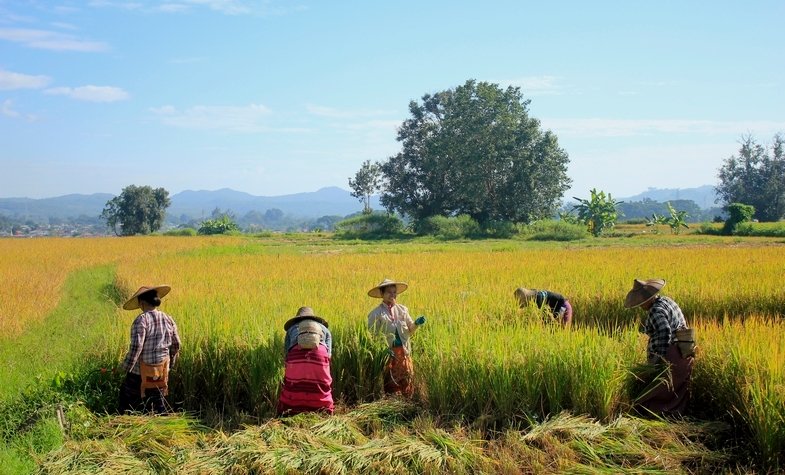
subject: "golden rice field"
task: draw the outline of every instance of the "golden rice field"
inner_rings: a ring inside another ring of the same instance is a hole
[[[642,313],[623,309],[622,301],[634,278],[661,277],[668,282],[662,293],[675,298],[698,333],[699,354],[693,375],[692,417],[729,422],[763,470],[785,468],[785,292],[782,285],[785,251],[776,240],[679,241],[677,246],[665,239],[644,244],[539,245],[515,241],[451,243],[341,243],[327,239],[150,237],[84,240],[0,240],[0,322],[5,335],[21,334],[31,321],[42,321],[59,300],[59,290],[67,275],[77,269],[110,263],[114,268],[114,290],[126,296],[143,284],[169,284],[174,288],[161,307],[176,319],[184,345],[181,360],[172,377],[172,399],[182,407],[212,420],[261,422],[272,414],[283,373],[283,323],[305,304],[329,321],[334,336],[333,371],[335,397],[350,406],[379,398],[383,347],[365,331],[366,314],[379,302],[365,293],[385,277],[407,281],[410,288],[398,298],[414,316],[425,315],[429,321],[414,337],[414,355],[418,381],[416,400],[436,414],[471,422],[478,428],[501,428],[543,419],[566,410],[608,422],[630,409],[630,370],[644,359],[646,337],[635,331]],[[546,323],[531,309],[517,309],[512,294],[517,285],[548,289],[568,295],[575,311],[573,328],[565,329]],[[117,365],[127,348],[127,334],[135,313],[120,310],[115,299],[113,315],[101,315],[106,335],[81,364],[96,368]],[[110,299],[112,292],[96,290],[96,298]]]
[[[102,264],[124,261],[131,264],[139,260],[178,250],[209,245],[211,240],[187,242],[183,240],[161,239],[151,245],[151,241],[136,239],[121,240],[108,238],[92,238],[88,239],[28,239],[24,240],[0,239],[0,325],[0,335],[12,336],[22,331],[32,322],[38,321],[50,312],[58,303],[62,284],[69,273],[77,269]]]

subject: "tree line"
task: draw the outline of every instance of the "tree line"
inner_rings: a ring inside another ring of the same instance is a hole
[[[460,86],[425,96],[409,104],[409,116],[399,128],[396,136],[402,147],[398,153],[380,162],[365,161],[349,182],[351,194],[362,202],[364,215],[372,214],[371,197],[378,193],[387,213],[400,215],[416,229],[424,230],[433,218],[466,216],[483,229],[500,229],[500,223],[529,223],[557,216],[564,193],[572,185],[566,171],[570,159],[553,132],[542,128],[539,120],[529,115],[529,99],[524,99],[520,88],[469,80]],[[753,206],[755,219],[774,222],[785,216],[785,139],[778,133],[769,147],[758,144],[752,136],[743,136],[739,153],[725,160],[718,171],[719,183],[716,188],[724,209],[735,202]],[[122,235],[146,234],[160,229],[170,200],[165,189],[131,185],[107,203],[101,215],[111,229]],[[592,190],[592,197],[586,200],[577,197],[578,219],[590,227],[598,225],[587,205],[594,200],[597,209],[616,218],[620,203],[600,191]],[[694,209],[678,209],[678,204],[671,203],[673,214],[683,221],[698,212]],[[216,229],[231,229],[230,216],[214,217]],[[634,215],[634,207],[627,206],[624,214]],[[651,220],[662,216],[653,210]],[[652,204],[644,202],[639,208]]]
[[[382,162],[365,161],[354,177],[349,179],[352,195],[363,201],[365,213],[370,213],[370,197],[380,191],[380,200],[388,213],[397,213],[412,220],[416,226],[435,216],[469,216],[483,226],[499,221],[527,223],[555,216],[564,193],[572,182],[565,172],[569,159],[552,132],[542,130],[537,119],[530,117],[528,110],[529,100],[524,100],[519,88],[502,89],[498,85],[470,80],[461,86],[431,95],[427,93],[420,102],[412,101],[409,106],[410,117],[399,128],[397,140],[401,143],[401,151]],[[743,136],[739,154],[726,159],[718,171],[719,183],[716,188],[722,208],[711,210],[715,216],[708,217],[691,201],[664,203],[642,202],[624,204],[595,189],[589,199],[577,198],[578,220],[599,230],[593,209],[617,218],[619,214],[654,221],[673,218],[685,222],[690,218],[715,219],[733,203],[743,203],[754,207],[754,217],[761,221],[777,221],[785,215],[785,159],[782,134],[776,134],[770,147],[758,144],[752,136]],[[594,200],[593,208],[586,205]]]

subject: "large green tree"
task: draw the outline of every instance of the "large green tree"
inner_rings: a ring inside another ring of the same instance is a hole
[[[128,236],[140,234],[148,234],[161,228],[164,220],[166,208],[170,206],[171,202],[168,191],[163,188],[154,189],[149,186],[140,186],[130,185],[122,190],[121,194],[108,201],[103,210],[100,217],[106,221],[108,226],[118,235]]]
[[[529,100],[523,100],[521,90],[515,87],[501,88],[496,84],[469,80],[462,86],[422,97],[422,102],[412,101],[409,106],[411,118],[405,120],[399,129],[397,140],[402,143],[401,151],[381,164],[386,185],[380,199],[383,206],[419,221],[432,216],[466,214],[483,224],[493,221],[525,222],[553,215],[571,181],[566,174],[569,155],[559,147],[556,136],[549,131],[543,131],[538,120],[528,115]]]
[[[720,199],[726,206],[732,203],[744,203],[754,206],[756,218],[762,221],[776,221],[785,216],[785,137],[781,134],[775,134],[772,144],[768,148],[760,144],[750,135],[742,136],[739,153],[725,160],[718,173],[720,182],[716,189]]]

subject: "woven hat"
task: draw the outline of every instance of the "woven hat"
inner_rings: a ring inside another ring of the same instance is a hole
[[[287,321],[284,325],[284,330],[287,331],[294,325],[306,319],[314,320],[320,323],[326,327],[328,327],[328,322],[322,318],[315,315],[313,310],[309,307],[300,307],[296,315]]]
[[[316,348],[324,336],[323,330],[318,322],[310,319],[305,319],[298,324],[298,329],[297,344],[299,344],[301,348],[308,349]]]
[[[408,287],[408,284],[402,282],[394,281],[390,279],[385,279],[379,284],[373,288],[368,291],[368,295],[372,297],[379,298],[383,298],[381,289],[388,286],[395,285],[398,293],[399,294],[403,293]]]
[[[536,290],[520,287],[515,290],[514,295],[517,299],[520,305],[523,306],[525,305],[527,300],[535,298],[537,294]]]
[[[167,285],[161,285],[157,286],[143,286],[138,289],[129,299],[122,307],[126,310],[132,310],[140,308],[140,304],[138,298],[140,295],[152,290],[155,290],[158,297],[162,298],[170,292],[171,287]]]
[[[625,308],[633,308],[639,306],[653,298],[665,285],[665,280],[661,279],[655,279],[643,280],[635,279],[631,290],[627,293],[624,304]]]

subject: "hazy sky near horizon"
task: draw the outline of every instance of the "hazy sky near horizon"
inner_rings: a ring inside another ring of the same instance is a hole
[[[574,183],[564,198],[585,197],[593,187],[622,198],[649,188],[686,188],[715,183],[721,161],[738,152],[740,136],[750,134],[767,145],[776,132],[785,132],[785,1],[648,2],[611,1],[467,1],[165,0],[0,0],[0,197],[49,197],[72,193],[119,193],[127,184],[161,186],[171,191],[230,188],[265,197],[314,190],[327,186],[345,187],[364,160],[384,160],[400,150],[395,130],[408,116],[409,101],[474,80],[520,86],[532,115],[553,131],[570,157],[568,174]]]

